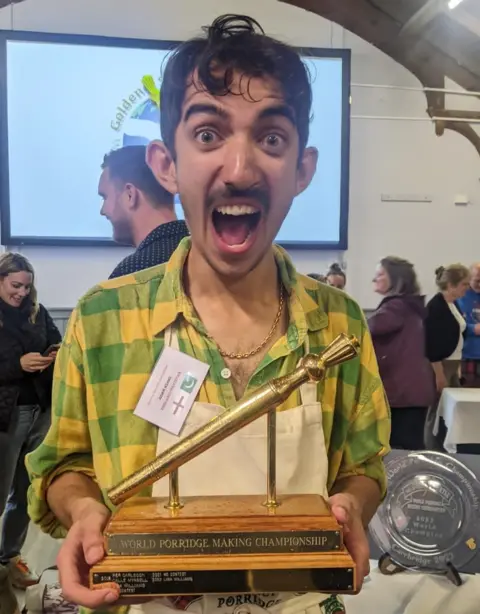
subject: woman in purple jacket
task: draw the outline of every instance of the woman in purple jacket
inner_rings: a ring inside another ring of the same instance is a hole
[[[369,319],[369,325],[381,374],[391,408],[392,419],[391,444],[392,448],[414,450],[424,449],[424,426],[428,408],[434,402],[435,394],[435,383],[433,371],[426,354],[424,321],[426,317],[426,310],[424,297],[420,295],[420,290],[413,265],[408,261],[394,257],[388,257],[381,260],[374,279],[374,288],[383,298],[376,310]]]

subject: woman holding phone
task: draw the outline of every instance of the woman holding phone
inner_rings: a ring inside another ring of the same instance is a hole
[[[29,481],[25,467],[25,455],[32,451],[43,441],[50,424],[51,392],[54,362],[61,339],[59,331],[45,308],[37,302],[37,295],[34,283],[34,271],[29,261],[21,254],[5,253],[0,256],[0,516],[4,513],[0,544],[0,580],[8,578],[15,587],[23,588],[36,583],[37,579],[20,556],[27,532],[29,521],[27,510],[27,492]]]

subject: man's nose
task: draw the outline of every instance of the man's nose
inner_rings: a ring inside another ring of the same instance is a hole
[[[224,155],[221,174],[221,178],[224,183],[232,185],[239,189],[243,189],[248,188],[258,183],[260,174],[256,157],[254,144],[246,137],[237,137],[230,140],[224,150]]]

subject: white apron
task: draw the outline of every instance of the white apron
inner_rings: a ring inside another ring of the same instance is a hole
[[[179,496],[238,495],[266,495],[267,439],[267,419],[266,415],[233,434],[179,468]],[[301,405],[293,409],[277,413],[277,454],[276,475],[278,495],[289,494],[319,494],[328,498],[327,485],[328,460],[323,430],[321,405],[317,400],[316,383],[307,383],[300,387]],[[130,609],[131,614],[169,614],[180,609],[197,614],[263,614],[267,612],[274,614],[327,614],[345,611],[331,608],[331,601],[320,605],[330,599],[330,595],[311,593],[297,595],[289,593],[255,595],[252,603],[244,603],[242,596],[228,595],[206,595],[200,598],[190,597],[184,600],[175,598],[163,598]],[[179,437],[158,429],[157,455],[185,437],[225,410],[222,406],[196,402],[192,407]],[[169,480],[165,478],[153,484],[153,497],[167,497]],[[165,343],[178,350],[178,338],[169,328],[165,335]]]

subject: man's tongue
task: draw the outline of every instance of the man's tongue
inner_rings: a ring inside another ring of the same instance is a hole
[[[215,221],[215,229],[223,242],[230,246],[242,245],[248,238],[250,231],[249,216],[247,215],[236,216],[232,215],[224,215],[220,214]]]

